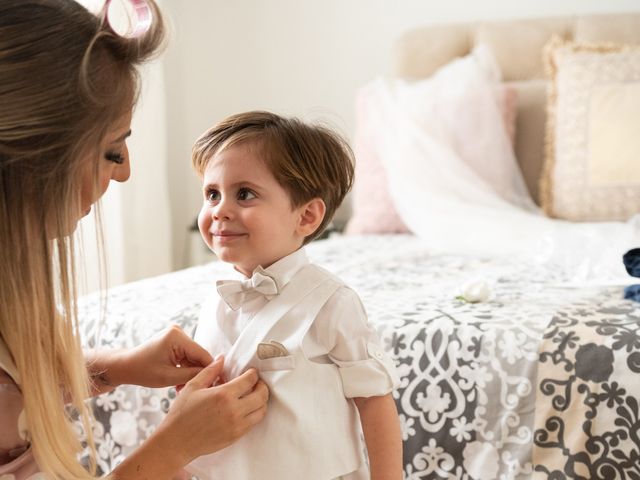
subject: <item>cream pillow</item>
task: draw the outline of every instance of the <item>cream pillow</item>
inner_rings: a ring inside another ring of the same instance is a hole
[[[540,185],[541,204],[546,213],[553,217],[576,221],[625,220],[640,211],[640,47],[606,44],[595,45],[569,42],[555,38],[544,48],[550,82],[548,100],[545,160]]]

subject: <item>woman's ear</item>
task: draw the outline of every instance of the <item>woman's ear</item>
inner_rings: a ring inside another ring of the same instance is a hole
[[[326,207],[324,201],[319,198],[315,198],[299,207],[300,216],[297,228],[297,233],[303,237],[307,237],[315,232],[323,221],[326,211]]]

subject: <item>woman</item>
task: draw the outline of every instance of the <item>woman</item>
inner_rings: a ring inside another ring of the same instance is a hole
[[[158,50],[164,32],[159,11],[151,1],[154,22],[145,34],[134,39],[117,36],[103,19],[96,17],[73,0],[0,0],[0,477],[23,479],[42,471],[48,478],[69,480],[95,478],[95,466],[88,472],[76,461],[81,446],[64,408],[69,403],[78,411],[91,448],[91,416],[83,401],[88,394],[102,392],[124,382],[155,387],[188,382],[155,433],[112,473],[115,479],[168,478],[197,456],[225,447],[263,417],[268,393],[253,370],[221,387],[210,387],[221,371],[221,361],[215,362],[176,327],[134,349],[111,354],[96,352],[86,359],[80,345],[77,320],[73,233],[78,221],[105,192],[111,180],[126,181],[130,172],[126,139],[130,133],[131,112],[137,96],[136,67]]]

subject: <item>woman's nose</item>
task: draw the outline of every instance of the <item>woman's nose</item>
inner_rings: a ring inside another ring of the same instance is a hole
[[[113,170],[112,175],[112,179],[118,182],[124,182],[128,180],[130,176],[131,170],[130,168],[129,153],[127,147],[123,153],[124,160],[121,164],[117,164]]]

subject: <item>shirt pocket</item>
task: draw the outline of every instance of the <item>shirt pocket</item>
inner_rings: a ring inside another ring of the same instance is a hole
[[[258,368],[260,372],[269,371],[283,371],[294,370],[296,363],[296,359],[292,354],[287,356],[283,356],[275,357],[264,359],[258,359]]]

